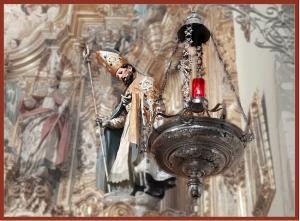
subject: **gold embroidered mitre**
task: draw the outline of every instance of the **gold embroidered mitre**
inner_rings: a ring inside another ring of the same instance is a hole
[[[128,61],[124,58],[120,56],[117,52],[109,51],[97,51],[96,53],[96,57],[99,63],[105,66],[112,75],[115,76],[117,71],[122,65],[127,64],[128,64]]]

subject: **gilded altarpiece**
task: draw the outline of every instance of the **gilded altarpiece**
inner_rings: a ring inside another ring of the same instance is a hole
[[[93,51],[105,48],[116,48],[141,72],[154,78],[161,89],[169,61],[173,60],[163,96],[167,112],[173,114],[181,110],[183,102],[181,93],[182,77],[179,73],[177,66],[181,56],[180,45],[172,58],[172,52],[176,46],[176,32],[188,14],[193,10],[199,13],[215,38],[216,45],[210,41],[204,46],[205,56],[204,61],[206,69],[207,93],[211,106],[222,101],[227,107],[227,119],[238,126],[242,125],[240,112],[236,99],[238,92],[233,23],[232,17],[224,16],[224,9],[210,5],[83,5],[5,5],[6,30],[5,62],[5,216],[130,216],[153,215],[178,216],[186,215],[211,216],[243,216],[266,215],[273,198],[275,189],[273,170],[266,126],[263,116],[263,110],[259,98],[256,97],[250,111],[250,124],[256,139],[247,148],[244,159],[237,163],[234,168],[223,175],[206,179],[203,192],[195,207],[191,208],[190,200],[186,193],[186,181],[178,177],[176,187],[168,191],[164,199],[154,206],[138,197],[123,201],[121,195],[119,202],[106,201],[103,190],[96,188],[96,161],[101,155],[95,131],[95,116],[91,91],[91,86],[86,67],[82,61],[82,43],[86,42]],[[61,176],[55,188],[50,188],[43,183],[34,180],[16,181],[16,167],[20,151],[21,139],[18,117],[18,102],[25,94],[44,95],[48,74],[54,68],[58,69],[60,73],[59,93],[71,99],[69,105],[71,128],[70,132],[71,140],[67,158],[61,169]],[[120,83],[110,77],[106,70],[97,64],[92,56],[92,69],[96,98],[96,105],[101,116],[109,117],[124,89]],[[8,22],[18,16],[25,17],[24,24],[33,31],[16,33],[8,27]],[[29,183],[33,183],[32,188],[26,189]],[[235,93],[230,86],[230,82],[234,85]],[[219,55],[223,56],[223,61],[219,60]],[[267,191],[268,195],[261,195]]]

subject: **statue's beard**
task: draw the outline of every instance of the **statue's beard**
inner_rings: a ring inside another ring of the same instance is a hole
[[[122,78],[122,80],[125,86],[127,87],[132,83],[134,79],[134,75],[133,72],[129,72],[128,76],[124,78]]]

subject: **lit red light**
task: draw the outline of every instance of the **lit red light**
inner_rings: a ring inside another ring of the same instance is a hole
[[[205,80],[201,77],[193,79],[192,84],[192,96],[193,98],[198,97],[204,97],[205,95]]]

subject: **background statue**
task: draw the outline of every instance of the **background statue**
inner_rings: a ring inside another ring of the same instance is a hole
[[[120,103],[112,114],[111,119],[102,121],[102,126],[106,128],[107,160],[109,174],[108,181],[112,187],[118,188],[133,195],[138,191],[143,191],[153,196],[160,198],[164,196],[165,189],[174,186],[175,177],[159,169],[154,159],[146,153],[148,138],[151,132],[154,119],[155,102],[158,94],[154,85],[154,80],[150,77],[137,72],[133,66],[128,63],[126,59],[121,57],[114,51],[99,51],[95,54],[100,64],[104,64],[112,75],[119,80],[121,80],[127,88],[121,99]]]
[[[42,177],[46,177],[54,182],[58,179],[59,172],[57,168],[65,159],[67,155],[69,144],[69,137],[70,133],[69,128],[69,118],[68,105],[70,98],[64,99],[58,91],[59,81],[59,77],[51,72],[48,73],[48,88],[47,95],[43,97],[35,96],[27,96],[21,101],[20,110],[20,122],[22,130],[22,142],[19,162],[20,164],[20,176],[23,177],[33,176]]]

